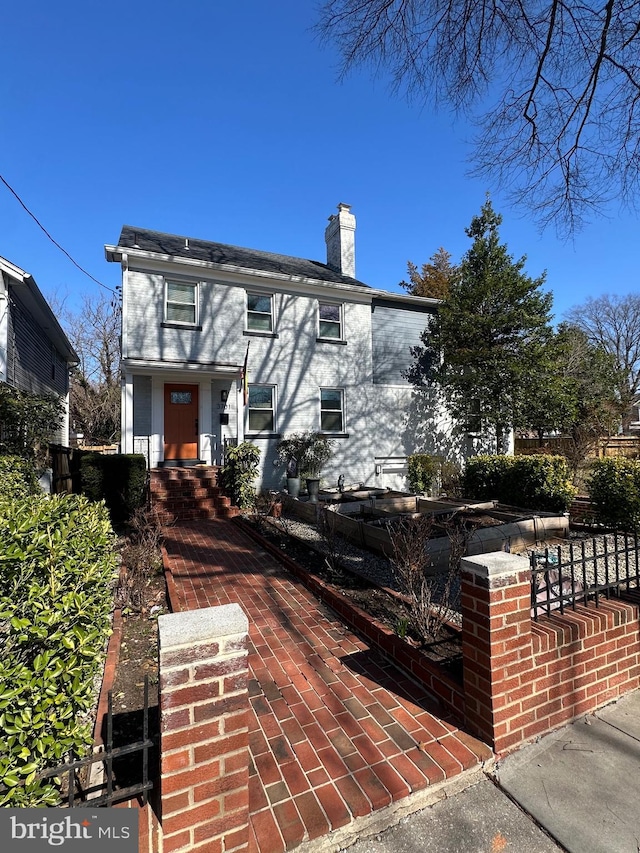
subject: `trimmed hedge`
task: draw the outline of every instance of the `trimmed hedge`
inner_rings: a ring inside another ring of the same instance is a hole
[[[113,600],[111,587],[116,566],[115,541],[105,504],[93,504],[81,496],[71,495],[39,496],[0,504],[0,630],[3,646],[0,662],[0,806],[29,806],[56,805],[59,796],[53,784],[36,778],[39,771],[85,753],[92,741],[92,723],[89,713],[95,701],[95,680],[102,668]]]
[[[74,455],[74,468],[77,472],[74,489],[87,496],[90,500],[97,501],[104,500],[108,508],[113,522],[118,523],[127,521],[137,509],[145,504],[146,496],[146,460],[142,454],[122,454],[110,455],[82,451]]]
[[[17,500],[38,494],[40,490],[34,465],[31,461],[19,456],[7,455],[9,456],[0,456],[0,500],[5,501]]]
[[[640,530],[640,461],[623,458],[597,460],[593,465],[592,473],[588,486],[589,494],[600,522],[610,527],[622,530],[635,531]]]
[[[500,502],[524,508],[555,512],[565,512],[576,494],[575,488],[571,485],[569,468],[565,457],[544,455],[511,456],[497,455],[479,455],[468,460],[463,477],[463,491],[466,496],[482,500],[496,499]]]

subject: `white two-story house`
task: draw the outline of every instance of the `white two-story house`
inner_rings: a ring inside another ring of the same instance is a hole
[[[329,486],[343,473],[346,482],[404,487],[407,455],[418,451],[458,458],[461,446],[433,399],[409,386],[403,375],[411,360],[410,347],[417,344],[438,301],[373,289],[355,277],[355,219],[348,205],[341,204],[326,228],[327,263],[124,226],[116,246],[106,246],[106,260],[122,264],[122,452],[143,452],[151,468],[168,465],[220,464],[226,441],[252,440],[262,451],[261,478],[263,487],[281,486],[285,472],[274,465],[278,439],[291,431],[320,430],[334,438],[335,453],[322,475]]]

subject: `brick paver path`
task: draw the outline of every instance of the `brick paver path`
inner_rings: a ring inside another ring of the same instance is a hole
[[[238,602],[248,616],[250,628],[249,666],[250,674],[250,849],[262,853],[281,853],[417,791],[458,774],[492,755],[488,747],[458,729],[433,698],[348,629],[297,580],[229,520],[184,523],[167,531],[166,542],[181,605],[185,610]]]

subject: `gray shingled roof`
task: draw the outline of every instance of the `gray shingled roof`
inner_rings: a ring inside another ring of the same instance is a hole
[[[142,229],[125,225],[120,236],[118,246],[122,248],[138,248],[143,251],[184,258],[191,258],[202,261],[276,273],[284,275],[368,287],[365,283],[338,273],[325,264],[316,261],[207,241]]]

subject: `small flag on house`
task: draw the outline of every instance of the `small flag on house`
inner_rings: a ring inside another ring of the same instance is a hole
[[[247,345],[242,373],[243,391],[243,404],[246,408],[248,401],[248,356],[250,344],[250,340]]]

